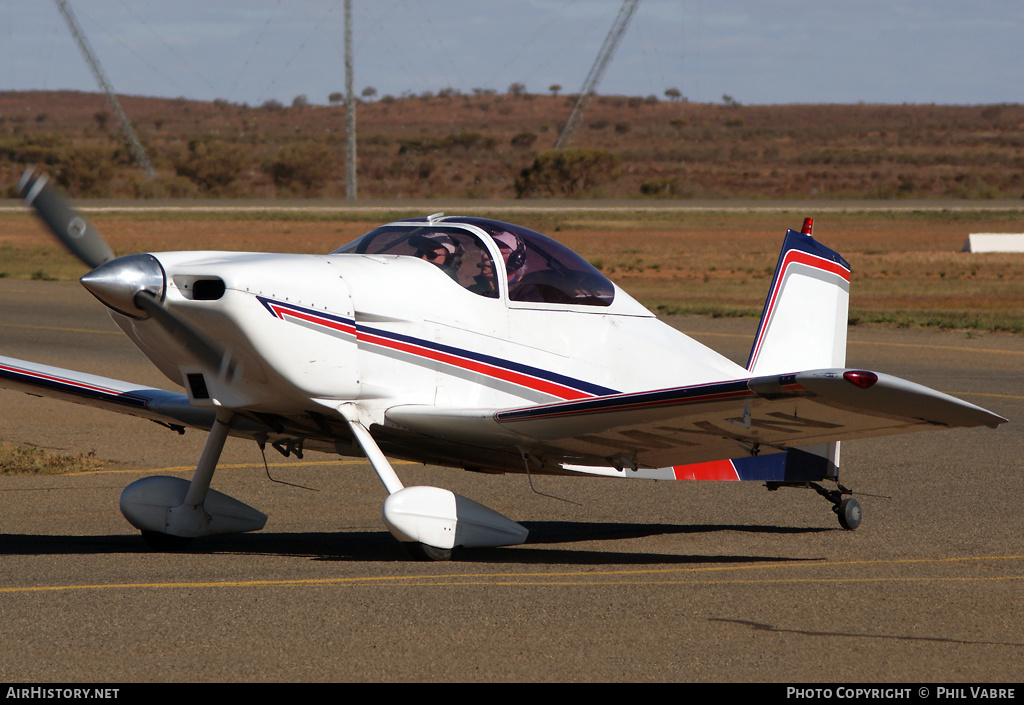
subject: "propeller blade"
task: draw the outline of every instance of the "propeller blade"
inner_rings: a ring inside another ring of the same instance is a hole
[[[232,380],[239,371],[239,366],[228,351],[213,343],[186,323],[171,313],[164,307],[155,294],[143,288],[134,295],[134,305],[145,312],[166,330],[194,356],[207,366],[215,370],[221,378]]]
[[[50,183],[47,175],[30,167],[23,174],[18,185],[18,193],[25,201],[26,205],[33,207],[54,235],[77,257],[90,268],[94,268],[114,258],[114,254],[97,230],[77,212],[65,198]]]
[[[81,278],[82,284],[107,306],[120,313],[137,318],[151,318],[165,329],[194,356],[202,363],[216,371],[221,378],[234,379],[241,368],[228,351],[215,344],[164,307],[162,303],[166,284],[165,275],[158,261],[151,255],[131,255],[117,259],[98,231],[80,215],[64,197],[50,183],[47,175],[30,167],[23,174],[18,185],[18,194],[35,210],[51,231],[72,253],[93,270]]]

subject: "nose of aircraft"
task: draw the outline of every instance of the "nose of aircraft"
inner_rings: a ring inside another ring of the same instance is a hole
[[[166,278],[163,268],[155,257],[149,254],[135,254],[114,259],[98,267],[79,279],[87,290],[108,307],[125,315],[142,319],[147,318],[150,314],[136,305],[135,298],[139,292],[146,291],[153,295],[158,301],[162,301],[165,292]]]

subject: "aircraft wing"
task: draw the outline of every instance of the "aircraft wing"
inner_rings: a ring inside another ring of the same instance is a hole
[[[22,391],[32,395],[55,398],[153,420],[174,426],[190,426],[208,430],[213,424],[215,410],[193,407],[185,394],[144,387],[127,382],[11,358],[0,356],[0,388]]]
[[[499,447],[518,450],[563,463],[599,464],[653,468],[776,452],[814,444],[942,428],[982,426],[995,427],[1007,420],[986,410],[924,386],[884,374],[858,370],[832,369],[756,377],[716,383],[613,395],[513,409],[447,409],[419,406],[401,406],[388,409],[385,419],[396,428],[467,445]]]
[[[178,431],[191,427],[207,432],[213,427],[217,412],[214,408],[193,406],[186,394],[143,386],[124,381],[36,363],[8,357],[0,356],[0,388],[23,392],[35,396],[53,398],[151,420]],[[297,447],[339,453],[338,436],[318,426],[301,425],[282,417],[239,415],[232,423],[230,435],[272,443],[277,447],[276,441],[284,441],[288,447],[297,442]],[[349,443],[349,437],[341,437],[340,442]]]

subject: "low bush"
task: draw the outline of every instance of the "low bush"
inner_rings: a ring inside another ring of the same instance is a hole
[[[544,195],[576,196],[598,185],[618,179],[621,158],[614,153],[598,149],[577,148],[544,152],[537,155],[532,165],[522,170],[515,182],[517,198]]]

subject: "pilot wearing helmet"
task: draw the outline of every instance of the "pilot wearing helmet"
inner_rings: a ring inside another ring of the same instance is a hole
[[[410,244],[416,248],[415,256],[438,266],[453,279],[457,279],[457,272],[460,262],[460,246],[454,239],[443,233],[431,233],[423,235],[414,235],[409,239]]]
[[[504,261],[510,287],[521,279],[524,272],[524,267],[526,260],[526,249],[519,237],[512,233],[505,231],[494,233],[493,238],[498,247]]]
[[[510,299],[520,301],[544,301],[541,293],[535,286],[520,283],[526,271],[527,251],[523,242],[516,234],[506,231],[499,231],[491,234],[493,239],[499,250],[506,269]],[[474,278],[476,283],[468,288],[476,293],[493,298],[497,298],[497,283],[493,269],[493,265],[488,259],[480,264],[481,274]]]

